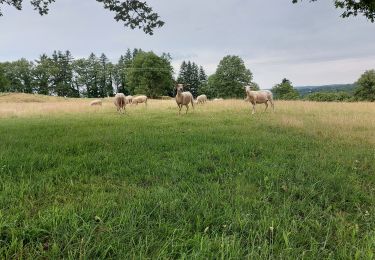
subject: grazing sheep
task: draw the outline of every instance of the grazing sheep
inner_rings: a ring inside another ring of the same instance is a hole
[[[148,100],[147,96],[143,95],[135,97],[133,97],[132,102],[132,104],[134,104],[138,105],[138,103],[145,103],[146,107],[147,105],[147,100]]]
[[[175,98],[176,100],[176,102],[179,108],[179,115],[183,106],[186,106],[186,115],[187,113],[189,108],[189,104],[190,102],[194,110],[194,101],[193,96],[189,91],[183,92],[183,86],[182,84],[178,84],[176,87],[177,93]]]
[[[124,114],[125,112],[126,102],[126,98],[124,94],[122,93],[118,93],[115,95],[114,102],[114,103],[117,109],[117,111],[121,113],[122,110]]]
[[[247,86],[245,87],[247,96],[245,100],[245,101],[249,101],[252,105],[252,114],[256,113],[255,112],[255,108],[256,104],[260,104],[264,103],[266,106],[265,111],[267,110],[268,106],[268,102],[270,102],[273,110],[274,111],[273,95],[271,91],[266,90],[252,91],[250,86]]]
[[[93,100],[90,104],[90,106],[102,106],[102,100]]]
[[[223,101],[225,99],[221,98],[217,98],[213,99],[213,101]]]
[[[198,104],[202,104],[207,102],[207,96],[203,94],[199,96],[198,96],[196,100],[197,105]]]
[[[126,95],[126,100],[127,104],[132,104],[133,96],[129,95],[127,97]]]

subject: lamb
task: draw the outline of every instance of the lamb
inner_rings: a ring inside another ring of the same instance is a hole
[[[102,106],[102,100],[96,99],[98,100],[93,100],[90,104],[90,106]]]
[[[138,103],[145,103],[146,107],[147,105],[147,100],[148,100],[147,96],[143,95],[135,97],[133,97],[132,102],[132,104],[134,104],[138,105]]]
[[[176,100],[176,102],[179,108],[179,115],[183,106],[186,106],[186,115],[189,109],[189,104],[190,102],[194,110],[194,101],[193,96],[189,91],[183,92],[183,86],[182,84],[178,84],[176,87],[177,93],[175,98]]]
[[[208,102],[207,101],[207,96],[203,94],[199,96],[198,96],[196,100],[196,103],[201,104]]]
[[[126,102],[126,98],[124,94],[122,93],[118,93],[115,95],[114,102],[114,103],[116,107],[118,112],[121,113],[122,110],[124,114],[125,112]]]
[[[245,86],[245,88],[247,96],[245,100],[245,101],[249,101],[252,105],[253,106],[252,110],[252,114],[255,114],[255,108],[256,104],[260,104],[264,103],[266,106],[265,111],[267,110],[268,106],[268,102],[270,102],[273,110],[274,112],[274,108],[273,95],[271,91],[267,90],[252,91],[250,86]]]

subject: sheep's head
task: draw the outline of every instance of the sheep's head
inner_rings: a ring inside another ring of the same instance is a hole
[[[183,89],[183,84],[177,84],[176,88],[177,92],[178,93],[182,93]]]

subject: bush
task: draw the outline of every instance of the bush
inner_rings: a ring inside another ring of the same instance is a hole
[[[305,99],[311,101],[330,102],[350,101],[352,98],[352,97],[349,93],[345,92],[314,92],[316,93],[312,93],[306,96]]]

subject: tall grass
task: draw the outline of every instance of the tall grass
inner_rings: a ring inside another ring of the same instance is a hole
[[[147,108],[141,105],[127,107],[127,116],[118,115],[109,99],[101,108],[88,107],[89,100],[48,100],[38,103],[10,102],[0,102],[0,258],[210,258],[290,258],[373,259],[375,246],[375,146],[375,105],[370,103],[350,103],[276,102],[276,113],[260,113],[250,116],[250,106],[242,101],[233,100],[197,106],[190,114],[178,116],[176,104],[171,101],[151,101]]]

